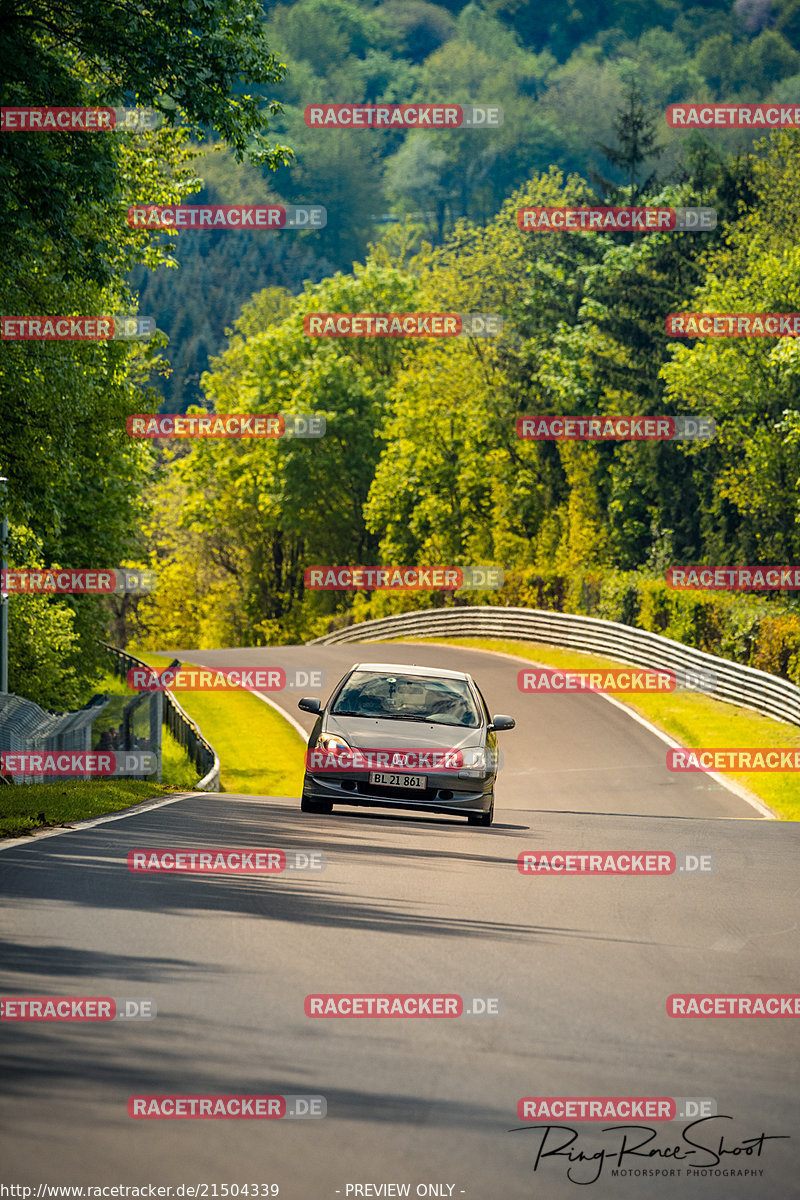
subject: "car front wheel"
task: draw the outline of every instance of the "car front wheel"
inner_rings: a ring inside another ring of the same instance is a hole
[[[468,823],[471,825],[490,826],[493,820],[494,800],[494,796],[492,795],[490,806],[487,812],[483,813],[468,814]]]
[[[304,796],[301,799],[301,803],[300,807],[302,812],[320,814],[330,814],[333,810],[333,801],[321,801],[309,799]]]

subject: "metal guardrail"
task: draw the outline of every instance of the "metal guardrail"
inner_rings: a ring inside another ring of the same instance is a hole
[[[790,681],[684,645],[663,636],[604,619],[521,607],[466,606],[453,608],[417,611],[355,624],[313,640],[310,645],[386,640],[393,637],[480,636],[542,642],[615,658],[641,668],[661,669],[698,677],[697,690],[714,697],[800,726],[800,689]]]
[[[187,753],[201,777],[194,789],[199,791],[220,792],[220,761],[214,749],[203,735],[196,723],[191,719],[171,692],[163,691],[163,723]],[[116,675],[125,679],[129,670],[135,668],[151,669],[145,662],[107,643],[101,643],[110,655]]]

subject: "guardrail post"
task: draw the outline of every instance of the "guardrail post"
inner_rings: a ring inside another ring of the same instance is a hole
[[[158,733],[157,745],[160,752],[162,746],[161,729],[164,724],[186,751],[196,769],[202,773],[197,790],[220,791],[220,766],[218,756],[197,727],[184,711],[171,692],[158,690],[151,699],[157,698],[159,718],[157,727]],[[110,655],[115,667],[124,678],[130,668],[142,668],[148,666],[144,662],[106,643],[100,642]],[[154,745],[154,705],[150,705],[150,743]],[[159,754],[159,782],[162,778],[160,766],[161,760]],[[129,727],[130,720],[128,715],[127,722]]]
[[[151,696],[150,711],[150,748],[158,754],[157,782],[161,783],[162,775],[161,755],[162,743],[163,705],[163,695],[162,691],[157,691]]]

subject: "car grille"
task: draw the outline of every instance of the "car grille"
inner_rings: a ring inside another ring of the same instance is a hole
[[[372,785],[365,781],[359,781],[355,790],[359,794],[365,796],[376,796],[399,799],[415,799],[419,801],[426,801],[432,802],[438,797],[438,790],[428,787],[424,789],[412,788],[392,787],[384,785]]]

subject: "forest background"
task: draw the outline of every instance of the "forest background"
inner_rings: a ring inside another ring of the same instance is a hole
[[[13,15],[1,46],[2,104],[153,104],[167,117],[156,134],[14,134],[0,139],[5,245],[2,312],[14,314],[140,311],[164,331],[147,344],[3,344],[0,359],[0,469],[8,478],[12,566],[149,565],[159,574],[158,589],[147,600],[15,597],[11,604],[11,689],[52,708],[84,703],[105,666],[98,635],[157,649],[296,643],[344,622],[420,605],[456,603],[524,604],[594,614],[637,625],[800,681],[800,611],[791,597],[672,592],[663,579],[670,563],[792,563],[800,561],[800,358],[794,338],[671,340],[663,325],[670,311],[800,311],[800,133],[671,130],[664,111],[677,101],[800,101],[800,0],[738,0],[732,4],[609,2],[591,7],[517,0],[436,6],[423,0],[308,0],[264,7],[245,0],[171,0],[135,16],[114,4],[35,1]],[[522,234],[515,219],[522,204],[629,203],[714,206],[718,228],[706,234]],[[141,443],[126,436],[128,414],[158,411],[322,413],[328,433],[317,441]],[[507,583],[498,593],[307,593],[302,575],[309,564],[380,563],[500,564]],[[317,233],[182,232],[175,237],[126,227],[128,204],[179,203],[324,203],[329,224]],[[516,416],[526,413],[698,414],[716,419],[717,437],[705,443],[533,443],[515,437]],[[310,102],[416,101],[499,103],[505,112],[501,128],[431,132],[309,130],[302,113]],[[503,336],[446,341],[310,339],[302,330],[306,312],[418,310],[502,314]]]

